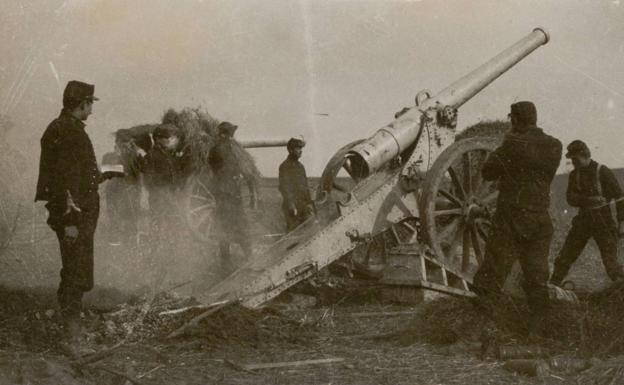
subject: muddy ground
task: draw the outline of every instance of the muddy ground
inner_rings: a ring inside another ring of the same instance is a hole
[[[240,323],[234,327],[224,326],[213,331],[210,324],[203,325],[191,335],[171,340],[165,336],[173,327],[148,327],[156,335],[117,336],[107,336],[106,316],[93,307],[84,320],[93,336],[91,347],[98,351],[125,341],[111,355],[92,364],[76,365],[61,345],[60,325],[54,314],[50,315],[52,292],[43,290],[37,293],[4,292],[5,303],[16,301],[12,310],[3,309],[3,329],[0,347],[0,374],[6,384],[124,384],[126,380],[119,374],[109,373],[113,371],[132,377],[142,384],[331,384],[556,384],[566,383],[573,377],[549,376],[538,379],[511,374],[501,368],[501,361],[479,359],[480,345],[477,341],[459,341],[446,345],[435,345],[384,338],[387,334],[411,327],[419,316],[419,307],[394,306],[376,303],[372,294],[370,303],[323,306],[301,309],[287,301],[271,310],[265,310],[259,314],[235,314],[231,323]],[[254,363],[270,363],[329,358],[343,359],[337,363],[288,368],[259,370],[251,373],[237,367]]]
[[[271,384],[601,384],[620,383],[620,360],[604,356],[594,365],[597,369],[574,374],[550,373],[539,378],[516,374],[503,369],[503,362],[492,357],[482,357],[482,340],[478,334],[429,342],[419,338],[401,338],[402,330],[413,336],[413,330],[428,320],[422,318],[423,305],[398,305],[382,302],[382,287],[373,282],[353,281],[341,276],[325,276],[316,291],[304,286],[294,293],[299,295],[286,294],[268,308],[256,313],[238,309],[226,309],[190,331],[190,335],[169,339],[167,335],[199,312],[195,310],[172,316],[161,312],[196,304],[191,295],[207,289],[221,278],[213,244],[193,241],[183,227],[175,227],[171,238],[153,242],[120,240],[111,235],[107,218],[103,215],[97,235],[96,254],[96,288],[87,296],[84,318],[88,339],[81,352],[68,350],[64,343],[64,331],[57,312],[55,293],[60,265],[56,239],[45,224],[45,209],[27,204],[20,218],[20,225],[10,245],[1,255],[2,270],[0,294],[0,384]],[[570,275],[579,288],[585,291],[598,290],[608,284],[595,247],[591,244]],[[334,363],[246,371],[240,367],[249,364],[274,363],[314,359],[337,359]],[[560,247],[567,225],[567,217],[558,217],[554,252]],[[88,364],[80,361],[111,348],[116,347],[107,356]],[[279,232],[280,223],[273,223],[256,232]],[[505,343],[524,343],[523,336],[511,335]],[[267,201],[269,210],[278,211],[279,199]],[[571,356],[579,355],[573,349],[565,353]],[[258,247],[263,247],[261,238],[256,238]],[[451,309],[448,318],[458,317]]]
[[[200,311],[196,310],[177,316],[160,315],[163,311],[196,304],[185,292],[191,284],[175,289],[175,279],[159,285],[157,290],[145,283],[119,290],[111,286],[97,288],[88,295],[85,316],[89,339],[86,350],[78,353],[87,356],[117,346],[111,354],[92,364],[75,364],[76,357],[64,347],[62,323],[56,314],[55,287],[1,288],[0,384],[252,384],[533,384],[602,383],[606,369],[596,373],[595,379],[585,373],[566,374],[550,373],[542,377],[531,377],[512,373],[503,369],[503,362],[491,357],[482,358],[480,337],[443,340],[434,344],[411,338],[395,338],[404,330],[410,330],[426,320],[420,318],[423,305],[397,305],[382,302],[381,286],[374,283],[337,278],[339,284],[322,286],[316,293],[308,287],[299,290],[300,294],[286,294],[267,309],[259,312],[248,312],[241,309],[227,310],[195,328],[186,336],[168,340],[167,335]],[[594,254],[574,267],[574,279],[596,289],[605,284],[603,270]],[[247,364],[274,363],[314,359],[341,359],[336,363],[246,371],[240,367]],[[99,251],[119,248],[99,241]],[[121,258],[112,253],[111,262]],[[457,316],[449,311],[448,318]],[[48,247],[53,248],[53,238]],[[54,250],[48,258],[54,258]]]

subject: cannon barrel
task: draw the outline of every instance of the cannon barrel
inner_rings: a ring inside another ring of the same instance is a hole
[[[444,107],[458,108],[483,89],[489,84],[532,52],[549,41],[549,34],[543,28],[536,28],[529,34],[510,47],[488,61],[470,73],[456,81],[433,97],[429,97],[428,93],[423,91],[417,96],[416,105],[411,108],[388,125],[380,129],[369,138],[354,147],[347,153],[345,166],[350,173],[362,177],[366,177],[397,157],[417,139],[420,128],[420,120],[422,112],[432,108],[438,109]]]
[[[286,147],[289,139],[272,139],[268,140],[242,140],[238,142],[245,148],[253,148],[276,147]]]

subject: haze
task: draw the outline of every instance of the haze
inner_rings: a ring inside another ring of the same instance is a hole
[[[303,159],[310,175],[319,175],[330,156],[342,145],[370,134],[393,119],[394,112],[413,103],[413,96],[423,88],[436,92],[529,33],[535,26],[544,26],[551,34],[552,39],[460,109],[460,129],[483,119],[505,118],[511,102],[528,99],[538,106],[540,125],[565,143],[580,137],[588,142],[597,160],[613,167],[624,166],[621,147],[624,94],[624,13],[619,1],[502,1],[498,0],[448,1],[266,1],[67,0],[3,1],[0,17],[0,114],[7,114],[16,126],[11,138],[37,163],[41,133],[60,110],[62,89],[68,80],[75,79],[94,83],[99,100],[87,124],[99,158],[113,147],[112,132],[119,128],[159,121],[165,109],[202,106],[217,118],[239,124],[239,139],[280,138],[303,135],[308,142]],[[274,177],[286,150],[252,150],[263,174]]]

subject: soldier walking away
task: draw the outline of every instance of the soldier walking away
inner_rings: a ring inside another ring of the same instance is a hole
[[[91,113],[93,101],[98,100],[94,95],[94,85],[76,81],[69,81],[63,93],[63,108],[58,118],[52,121],[45,131],[41,139],[40,168],[35,201],[47,201],[46,207],[49,212],[48,224],[58,237],[62,261],[61,280],[57,293],[60,308],[71,336],[76,337],[80,330],[79,317],[81,310],[83,294],[92,289],[94,283],[93,274],[93,257],[94,236],[99,213],[98,184],[116,175],[115,173],[100,173],[97,164],[91,140],[85,131],[85,121]]]
[[[560,253],[554,262],[554,269],[550,282],[555,285],[559,285],[566,276],[570,268],[580,255],[591,237],[595,240],[600,251],[604,267],[611,280],[615,281],[624,280],[624,272],[617,259],[618,237],[624,236],[624,194],[613,172],[606,166],[599,164],[591,159],[591,153],[587,145],[580,140],[575,140],[568,145],[566,157],[572,160],[574,170],[569,174],[567,193],[567,200],[569,205],[578,208],[578,214],[574,217],[571,228]],[[610,205],[611,200],[616,200],[617,219],[619,223],[619,230],[613,217]]]
[[[482,169],[482,176],[486,181],[499,181],[499,197],[487,243],[485,257],[474,277],[474,291],[482,298],[500,294],[507,276],[514,262],[519,260],[524,276],[523,288],[526,293],[531,314],[529,326],[531,332],[539,332],[542,325],[539,321],[547,312],[549,307],[549,296],[547,284],[549,274],[548,257],[553,231],[551,219],[548,211],[550,203],[550,186],[561,160],[562,148],[560,141],[546,134],[536,125],[537,113],[533,102],[522,101],[511,105],[510,117],[512,129],[505,137],[503,143],[489,156]]]
[[[280,164],[279,169],[279,189],[283,198],[283,202],[282,207],[286,221],[287,229],[289,232],[293,230],[313,214],[313,203],[310,195],[305,168],[299,160],[301,156],[305,143],[302,139],[292,138],[287,143],[288,156],[285,161]]]
[[[230,250],[230,243],[239,243],[247,260],[252,254],[252,246],[249,234],[249,225],[244,211],[241,191],[243,181],[245,181],[250,193],[250,206],[254,209],[257,201],[257,187],[253,178],[244,172],[234,149],[235,144],[233,137],[237,127],[229,122],[221,122],[218,126],[218,141],[209,152],[209,164],[213,172],[214,182],[213,192],[216,202],[216,214],[219,231],[219,255],[222,271],[226,273],[232,271],[232,264]]]

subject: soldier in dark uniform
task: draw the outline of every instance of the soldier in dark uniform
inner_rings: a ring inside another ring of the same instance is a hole
[[[94,238],[99,212],[98,184],[116,174],[112,173],[101,174],[98,169],[92,143],[84,128],[84,122],[91,113],[93,100],[99,100],[94,97],[94,86],[78,81],[69,81],[63,95],[63,108],[59,117],[52,121],[45,131],[41,139],[41,154],[39,175],[35,201],[47,201],[46,207],[49,212],[48,224],[55,231],[59,241],[62,260],[61,280],[57,294],[62,314],[68,323],[70,332],[77,331],[83,294],[93,288],[93,256]]]
[[[283,198],[282,208],[285,216],[288,231],[294,230],[298,225],[302,223],[313,214],[313,205],[308,186],[307,178],[304,166],[299,162],[305,142],[301,139],[291,138],[287,144],[287,149],[289,154],[285,161],[280,164],[279,169],[279,189]]]
[[[599,248],[604,266],[609,277],[614,281],[624,279],[624,272],[617,259],[618,237],[624,235],[624,195],[614,174],[608,167],[600,164],[591,159],[591,154],[587,145],[579,140],[575,140],[567,147],[568,151],[566,157],[572,160],[575,169],[569,175],[567,194],[568,205],[579,208],[578,214],[574,217],[571,228],[561,251],[555,261],[551,283],[559,286],[567,274],[571,266],[579,257],[590,238],[595,240]],[[611,200],[616,200],[617,218],[619,224],[619,230],[614,220],[610,206]]]
[[[249,225],[244,211],[241,191],[243,182],[245,181],[250,192],[251,206],[254,207],[256,202],[256,188],[254,180],[250,175],[246,175],[240,164],[233,147],[235,145],[233,137],[237,127],[229,122],[221,122],[218,127],[218,141],[209,153],[209,164],[213,172],[213,191],[216,202],[216,215],[219,228],[219,255],[223,270],[227,272],[231,269],[230,243],[239,243],[247,259],[252,256],[252,247],[248,229]]]
[[[177,127],[171,124],[162,124],[154,129],[152,135],[154,139],[154,145],[142,159],[142,168],[145,183],[149,196],[149,209],[152,228],[152,234],[155,239],[163,236],[162,232],[171,230],[178,226],[180,219],[180,212],[178,208],[179,194],[183,189],[190,172],[190,152],[181,144],[181,136]]]
[[[177,127],[171,124],[164,124],[155,128],[152,134],[155,142],[154,146],[149,150],[143,159],[143,164],[142,168],[145,176],[145,183],[149,193],[149,197],[150,211],[170,211],[174,202],[173,196],[184,188],[185,184],[190,172],[191,165],[190,151],[182,146],[181,140],[181,136]]]
[[[481,297],[499,294],[514,262],[519,260],[524,276],[523,288],[526,294],[532,314],[529,326],[533,330],[538,327],[539,317],[544,315],[549,307],[549,297],[547,283],[549,274],[548,257],[553,231],[553,225],[548,211],[550,203],[550,186],[561,160],[562,148],[560,141],[546,134],[536,126],[537,112],[533,103],[524,101],[512,104],[510,115],[512,130],[505,137],[503,143],[487,159],[482,169],[482,176],[486,181],[499,181],[499,196],[496,210],[486,246],[486,255],[474,278],[474,290]]]

